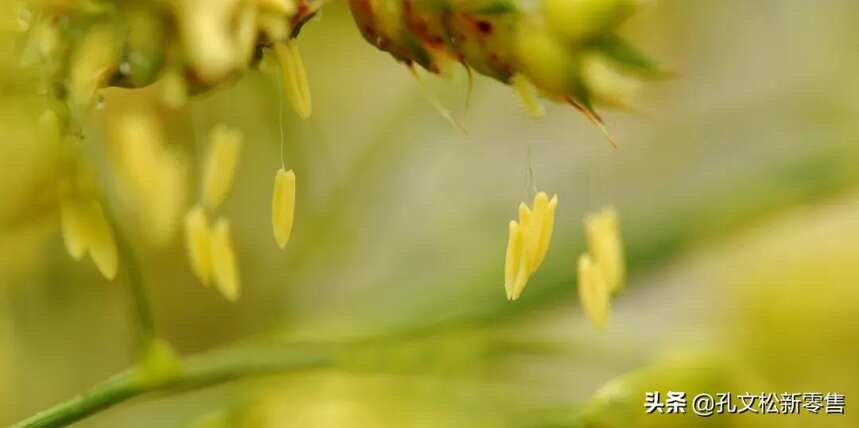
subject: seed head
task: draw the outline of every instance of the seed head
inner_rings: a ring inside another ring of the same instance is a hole
[[[522,95],[523,83],[529,81],[545,95],[554,100],[567,102],[584,111],[588,117],[599,123],[599,116],[593,110],[593,102],[624,98],[634,86],[611,83],[607,94],[605,69],[583,66],[583,58],[595,54],[603,55],[610,70],[624,68],[626,79],[650,78],[659,72],[653,64],[616,35],[618,26],[637,11],[640,0],[471,0],[432,2],[404,0],[350,0],[353,16],[364,37],[371,43],[409,65],[415,63],[434,73],[443,73],[446,63],[456,61],[507,84],[511,84]],[[529,113],[535,114],[529,94],[525,96]],[[519,74],[527,79],[513,78]]]

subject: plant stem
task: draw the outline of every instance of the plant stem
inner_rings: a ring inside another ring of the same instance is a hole
[[[117,199],[117,192],[108,162],[102,149],[95,144],[97,133],[94,131],[82,134],[82,155],[85,162],[92,171],[95,177],[102,196],[102,205],[105,217],[113,232],[116,243],[120,266],[126,274],[126,279],[130,294],[130,298],[136,330],[138,348],[137,352],[141,355],[145,353],[155,336],[154,320],[152,314],[142,272],[134,252],[124,234],[116,212]]]
[[[130,298],[136,326],[136,332],[138,339],[139,353],[145,352],[147,347],[155,337],[155,328],[148,296],[144,283],[142,272],[133,251],[121,232],[115,222],[113,222],[115,237],[117,244],[117,248],[121,263],[124,263],[127,281],[130,293]]]
[[[154,380],[148,379],[135,369],[130,369],[114,376],[81,395],[36,414],[12,426],[14,428],[58,427],[71,424],[129,399],[148,393],[169,391],[176,392],[198,389],[245,377],[267,374],[286,373],[329,366],[334,363],[334,354],[330,348],[287,347],[281,346],[268,349],[261,348],[213,352],[187,358],[183,362],[177,375],[166,379]]]

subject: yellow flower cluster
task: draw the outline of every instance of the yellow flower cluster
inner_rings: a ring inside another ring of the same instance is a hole
[[[540,191],[534,198],[532,210],[522,202],[519,207],[519,221],[510,221],[509,226],[509,235],[505,261],[505,288],[508,300],[517,300],[527,284],[528,279],[541,266],[551,241],[554,224],[554,220],[558,199],[556,194],[550,201],[546,193]]]
[[[204,206],[213,212],[221,205],[229,191],[232,183],[239,157],[239,151],[243,138],[241,132],[218,124],[211,132],[208,154],[204,162],[202,193],[203,204],[198,204],[189,211],[185,219],[186,244],[193,272],[204,285],[208,285],[213,278],[216,287],[227,300],[234,301],[240,297],[240,277],[228,220],[221,218],[217,220],[214,226],[210,226]]]
[[[589,252],[580,256],[577,267],[579,296],[584,311],[594,324],[601,328],[607,324],[611,297],[623,287],[625,276],[625,264],[621,238],[619,230],[616,211],[610,208],[606,208],[597,213],[586,216],[584,221],[589,248]],[[541,265],[551,242],[558,199],[555,195],[550,201],[546,193],[540,192],[535,196],[532,209],[522,202],[519,207],[519,221],[510,221],[508,228],[509,234],[505,262],[505,289],[508,300],[518,300],[530,277]]]
[[[611,208],[606,208],[597,213],[586,216],[584,221],[589,249],[589,253],[581,255],[578,262],[579,292],[581,303],[585,312],[595,325],[602,328],[607,324],[608,319],[611,296],[617,293],[623,286],[625,278],[625,264],[621,237],[619,229],[616,211]]]

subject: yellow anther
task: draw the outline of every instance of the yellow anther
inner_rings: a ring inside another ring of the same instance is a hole
[[[240,287],[239,272],[231,237],[229,223],[226,219],[220,219],[215,226],[211,238],[211,253],[213,273],[216,287],[228,301],[234,301],[238,299],[240,294]]]
[[[558,199],[555,195],[550,202],[546,193],[540,192],[535,197],[532,210],[522,202],[519,206],[519,222],[513,221],[509,224],[509,234],[507,251],[505,261],[505,289],[509,300],[516,300],[521,294],[525,287],[530,276],[541,266],[549,247],[554,224],[554,217]]]
[[[583,309],[586,314],[597,327],[602,328],[607,324],[609,314],[610,296],[610,291],[603,274],[603,270],[599,268],[588,254],[583,254],[578,261],[578,286],[579,296]]]
[[[210,209],[216,209],[224,200],[231,187],[239,156],[239,152],[243,137],[241,132],[230,128],[221,123],[213,128],[210,137],[210,148],[204,165],[203,178],[203,200]]]
[[[584,220],[589,250],[595,264],[599,266],[612,294],[617,292],[623,287],[625,279],[625,261],[621,237],[618,224],[617,213],[613,208],[605,208],[597,213],[589,215]]]
[[[61,203],[61,225],[65,246],[72,257],[79,260],[88,252],[99,270],[107,279],[111,280],[115,278],[118,268],[118,258],[117,249],[112,230],[105,217],[101,206],[96,200],[86,201],[71,198]]]
[[[305,69],[297,44],[293,39],[288,41],[276,44],[275,49],[281,65],[282,74],[284,85],[284,90],[289,101],[298,115],[303,119],[310,118],[312,111],[312,103],[310,91]]]
[[[90,255],[99,270],[109,281],[115,278],[118,268],[118,257],[117,248],[112,230],[105,217],[101,206],[97,201],[93,201],[88,204],[86,218],[88,223],[89,241],[89,249]]]
[[[519,224],[515,221],[511,221],[508,227],[509,231],[509,235],[505,261],[505,289],[508,300],[512,300],[513,296],[514,284],[519,272],[519,262],[521,258],[522,250],[522,236]]]
[[[75,199],[68,199],[61,202],[61,227],[64,243],[68,252],[73,259],[80,260],[85,254],[89,245],[85,226],[83,206],[81,202]]]
[[[196,206],[186,215],[185,222],[185,233],[187,249],[192,269],[195,275],[204,285],[208,286],[212,275],[211,244],[210,245],[211,233],[206,216],[201,206]]]
[[[286,246],[289,240],[293,225],[294,217],[296,186],[296,176],[292,170],[287,172],[282,167],[277,173],[275,179],[272,201],[272,222],[274,235],[278,246],[282,249]]]

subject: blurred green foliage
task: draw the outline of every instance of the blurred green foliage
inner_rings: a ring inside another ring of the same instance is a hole
[[[231,305],[193,279],[180,236],[156,243],[145,221],[112,193],[125,234],[138,252],[158,331],[184,356],[245,339],[269,343],[330,343],[345,347],[334,368],[246,380],[183,395],[133,401],[81,422],[78,426],[484,426],[488,427],[765,426],[856,426],[850,401],[859,391],[854,313],[859,306],[856,292],[859,162],[855,28],[856,4],[848,0],[731,2],[662,1],[626,23],[622,34],[650,48],[678,71],[678,78],[643,89],[636,114],[610,114],[605,118],[620,147],[614,151],[571,109],[553,105],[539,122],[523,116],[508,88],[480,77],[466,110],[467,76],[462,72],[424,82],[461,120],[469,132],[464,136],[440,119],[406,70],[361,40],[344,3],[332,3],[304,27],[300,41],[314,99],[314,118],[304,122],[285,111],[286,162],[299,176],[296,226],[287,251],[276,250],[268,218],[272,177],[280,164],[280,100],[277,77],[254,69],[192,98],[180,109],[159,106],[164,82],[142,90],[115,88],[104,91],[104,105],[82,122],[82,132],[100,154],[104,173],[117,174],[111,125],[129,113],[149,115],[161,121],[164,144],[197,177],[208,129],[221,122],[242,129],[246,140],[233,190],[222,211],[231,218],[244,284],[242,300]],[[22,42],[17,2],[5,2],[0,25],[0,401],[0,423],[10,423],[82,391],[130,365],[135,347],[126,287],[106,282],[91,264],[74,262],[66,255],[58,229],[56,182],[77,166],[74,151],[45,133],[40,113],[56,106],[46,95],[45,77],[18,62]],[[583,248],[582,215],[609,203],[618,207],[629,259],[630,287],[617,299],[608,331],[597,334],[576,307],[574,261]],[[703,418],[644,415],[644,390],[702,392],[832,391],[847,394],[846,416],[748,416]],[[515,305],[505,301],[502,273],[506,223],[531,190],[529,168],[540,188],[560,195],[554,242],[544,266]],[[189,177],[182,207],[189,209],[198,186]],[[122,194],[124,183],[99,176]]]

